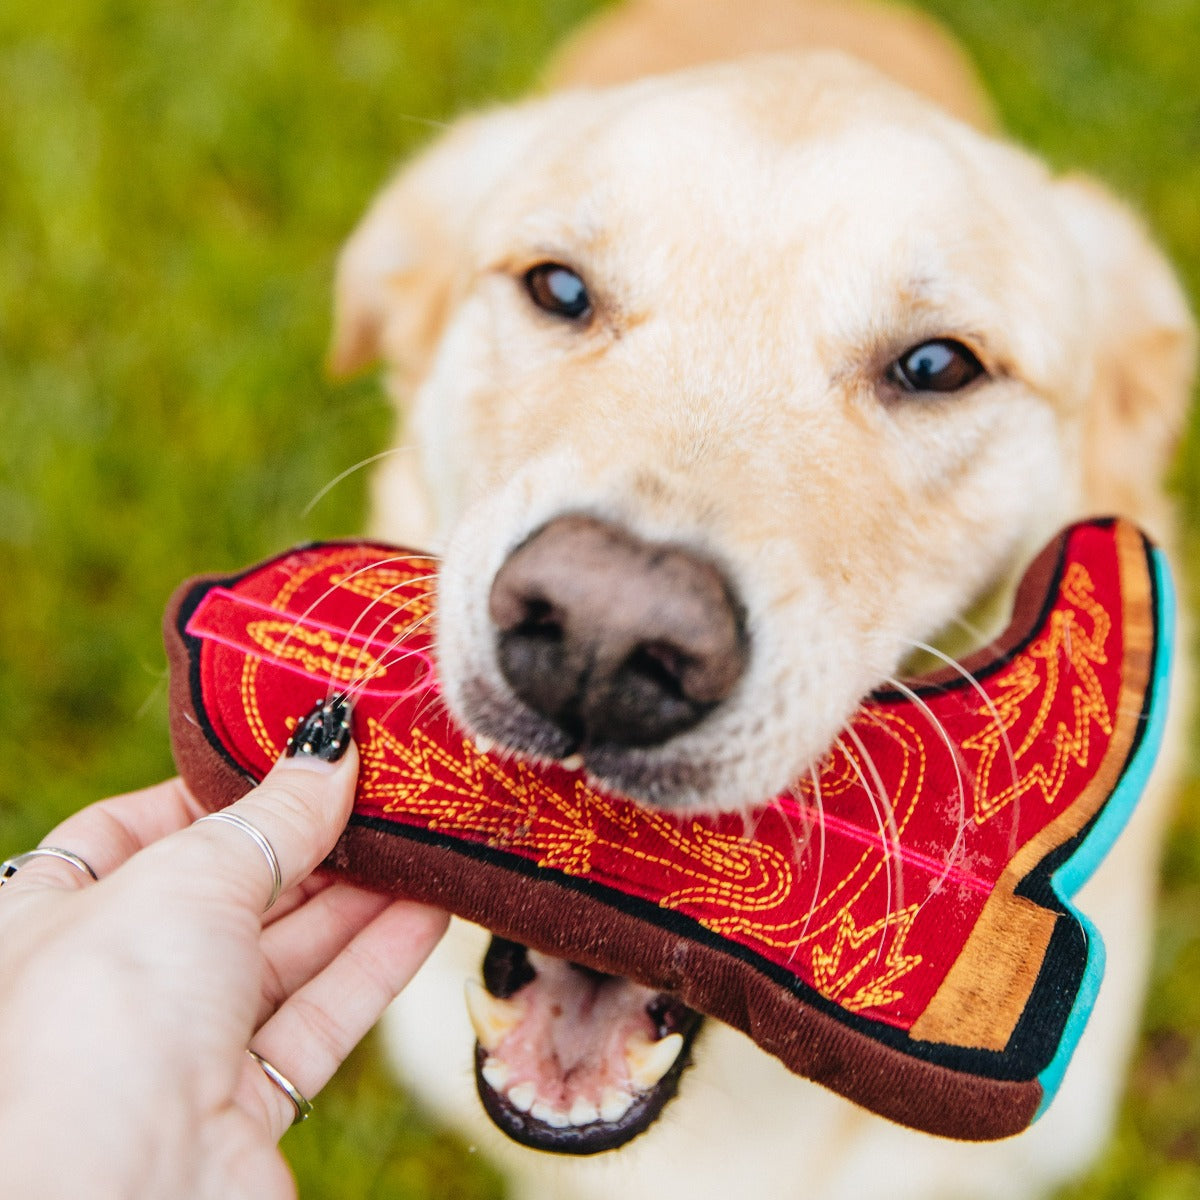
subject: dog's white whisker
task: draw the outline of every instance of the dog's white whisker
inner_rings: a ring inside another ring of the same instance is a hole
[[[411,728],[420,728],[440,708],[445,710],[445,701],[440,690],[432,689],[422,697],[422,701],[408,722]],[[404,700],[396,699],[378,716],[378,722],[382,725],[387,725],[396,709]]]
[[[813,824],[808,818],[807,806],[798,790],[798,785],[794,785],[788,790],[788,796],[796,802],[794,815],[788,807],[776,806],[777,815],[782,820],[790,842],[793,862],[799,868],[811,845]],[[789,952],[789,961],[795,958],[807,932],[807,922],[813,912],[811,903],[804,927]],[[793,817],[801,823],[802,836],[798,836]],[[818,863],[818,879],[822,864]]]
[[[371,561],[328,586],[312,599],[303,611],[293,616],[290,624],[278,645],[273,647],[271,652],[273,656],[285,657],[294,638],[298,636],[319,606],[339,589],[348,580],[388,565],[417,561],[428,561],[427,555],[395,554]],[[338,682],[337,676],[348,646],[351,634],[370,607],[370,605],[357,615],[350,629],[343,632],[343,638],[333,662],[326,689],[325,702],[329,703],[338,697],[344,696],[352,700],[361,693],[364,680],[358,675],[353,675],[343,683]]]
[[[301,517],[307,517],[326,495],[347,478],[359,471],[371,466],[380,461],[416,450],[416,446],[396,446],[360,460],[337,475],[322,487],[305,506],[301,512]]]
[[[754,841],[757,837],[762,821],[766,819],[768,809],[764,806],[746,806],[735,810],[740,819],[742,827],[741,840],[749,843]]]
[[[338,666],[347,652],[352,637],[356,636],[359,624],[376,604],[382,604],[387,610],[370,633],[363,638],[367,645],[372,645],[384,626],[410,607],[432,597],[432,593],[411,598],[403,604],[393,607],[387,604],[387,597],[404,587],[431,581],[436,576],[426,575],[402,581],[385,590],[363,609],[346,631],[336,660]],[[430,613],[402,627],[373,659],[370,666],[365,665],[359,673],[353,676],[345,687],[337,688],[331,679],[330,697],[337,691],[355,698],[365,690],[376,672],[385,671],[399,661],[399,657],[391,657],[409,636],[418,630],[429,619]]]
[[[917,911],[920,912],[948,877],[959,854],[968,824],[966,786],[964,772],[968,769],[961,748],[950,736],[942,722],[918,693],[896,678],[890,677],[884,681],[910,701],[926,719],[950,752],[955,767],[958,801],[958,826],[954,842],[947,849],[942,873],[934,882],[925,900],[921,901]]]
[[[880,773],[860,736],[850,723],[843,729],[860,753],[878,791],[878,802],[856,759],[842,746],[858,775],[878,822],[887,886],[885,913],[880,932],[880,940],[876,962],[881,961],[886,948],[887,936],[892,916],[904,908],[903,883],[903,867],[893,806]],[[896,884],[893,889],[893,870]]]
[[[379,656],[379,663],[385,668],[390,667],[400,660],[400,655],[396,652],[403,649],[406,641],[432,620],[432,612],[428,612],[397,629],[390,640],[383,646]],[[385,625],[395,620],[396,614],[431,598],[427,595],[414,598],[383,618],[367,639],[369,644],[379,635]]]
[[[930,644],[915,640],[910,642],[913,648],[928,654],[942,662],[961,676],[981,699],[990,715],[1005,749],[1011,777],[1011,829],[1009,853],[1015,852],[1019,824],[1020,804],[1022,796],[1022,788],[1014,750],[1008,732],[1008,727],[1001,717],[993,701],[977,678],[955,659]]]
[[[421,596],[410,598],[405,604],[394,606],[388,603],[388,598],[402,589],[434,579],[434,575],[427,575],[403,579],[382,590],[370,598],[370,602],[361,609],[344,633],[335,662],[335,673],[350,650],[354,638],[359,635],[359,629],[373,609],[380,606],[384,611],[373,630],[362,639],[370,646],[386,624],[394,620],[397,614],[427,597]],[[391,564],[391,560],[385,560],[374,564],[339,581],[336,586],[345,586],[347,580],[353,578],[360,579],[371,571],[378,571]],[[381,660],[416,626],[422,622],[418,621],[403,629],[382,652]],[[359,677],[352,677],[349,687],[353,687]],[[377,662],[374,667],[363,669],[367,671],[377,669],[381,662]],[[331,692],[335,684],[331,681]]]
[[[814,763],[808,768],[813,787],[814,803],[816,809],[819,840],[817,859],[817,875],[814,883],[813,894],[801,933],[801,942],[807,938],[812,918],[815,914],[819,899],[822,895],[822,888],[826,854],[826,829],[825,812],[819,773]]]

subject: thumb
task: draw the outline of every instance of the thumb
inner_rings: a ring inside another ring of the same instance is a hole
[[[193,843],[196,852],[207,856],[218,847],[224,866],[220,885],[226,898],[233,879],[259,913],[278,895],[307,877],[331,850],[347,822],[352,808],[359,758],[351,736],[350,709],[347,701],[337,699],[318,705],[298,725],[286,752],[257,787],[233,805],[196,822],[171,840]]]

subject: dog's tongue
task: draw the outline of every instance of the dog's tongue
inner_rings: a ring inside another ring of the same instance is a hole
[[[564,1153],[588,1154],[621,1146],[650,1125],[676,1091],[700,1017],[677,1000],[629,981],[555,959],[496,937],[489,948],[484,967],[486,986],[470,981],[466,999],[477,1037],[476,1070],[480,1098],[491,1119],[514,1140],[536,1148]]]

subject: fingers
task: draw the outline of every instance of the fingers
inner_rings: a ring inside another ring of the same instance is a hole
[[[252,1048],[283,1073],[310,1100],[324,1085],[418,969],[443,934],[449,918],[444,912],[408,901],[393,901],[361,931],[329,965],[291,996],[255,1035]],[[243,1074],[253,1092],[245,1099],[257,1105],[252,1111],[265,1111],[273,1136],[280,1137],[292,1122],[296,1111],[287,1096],[258,1071]]]
[[[91,867],[97,877],[104,878],[141,849],[190,824],[203,810],[181,781],[173,779],[152,787],[95,803],[67,818],[45,836],[39,845],[64,849],[78,856]],[[8,887],[39,885],[72,890],[88,886],[93,880],[67,863],[40,857],[23,865]]]
[[[300,752],[279,762],[259,787],[227,810],[253,828],[206,823],[171,849],[177,856],[203,859],[206,850],[210,861],[193,863],[196,879],[207,879],[227,890],[233,885],[249,898],[267,888],[259,912],[278,886],[285,891],[307,876],[332,847],[350,814],[358,754],[349,739],[349,712],[342,702],[332,701],[311,711],[297,727]],[[204,810],[178,778],[154,787],[93,804],[59,824],[42,842],[81,857],[96,877],[104,878],[141,851],[194,824]],[[23,888],[33,883],[73,891],[92,880],[66,863],[41,856],[21,867],[19,874]],[[212,870],[212,848],[220,847],[219,869]],[[252,830],[259,831],[266,844],[258,844]],[[281,878],[273,876],[277,860]]]
[[[333,885],[336,881],[333,875],[319,869],[289,890],[281,893],[279,900],[263,915],[262,924],[264,929],[282,919],[305,904],[324,889]]]
[[[265,840],[266,846],[248,830],[226,821],[199,821],[177,836],[156,844],[130,864],[132,869],[166,869],[194,902],[233,903],[250,907],[257,914],[262,914],[276,886],[269,846],[278,865],[284,893],[306,878],[330,851],[347,821],[352,807],[359,755],[351,742],[342,756],[335,764],[305,754],[282,758],[259,786],[222,812],[243,820]]]
[[[263,1024],[289,996],[324,968],[376,917],[391,903],[390,897],[341,882],[330,884],[285,917],[274,921],[264,929],[261,943],[264,965],[261,1002],[256,1026]]]

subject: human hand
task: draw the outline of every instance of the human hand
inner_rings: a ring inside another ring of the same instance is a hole
[[[91,805],[55,828],[42,844],[71,850],[93,868],[100,882],[49,856],[29,860],[0,892],[0,1152],[6,1193],[53,1199],[125,1197],[272,1200],[295,1195],[295,1185],[276,1142],[296,1117],[296,1106],[246,1052],[249,1044],[309,1098],[319,1091],[436,944],[448,920],[442,912],[375,894],[311,872],[331,849],[350,814],[358,760],[353,744],[335,765],[302,753],[280,761],[260,787],[226,810],[241,816],[265,836],[279,860],[284,891],[264,916],[273,884],[269,861],[250,835],[224,821],[195,822],[205,811],[179,780]]]

